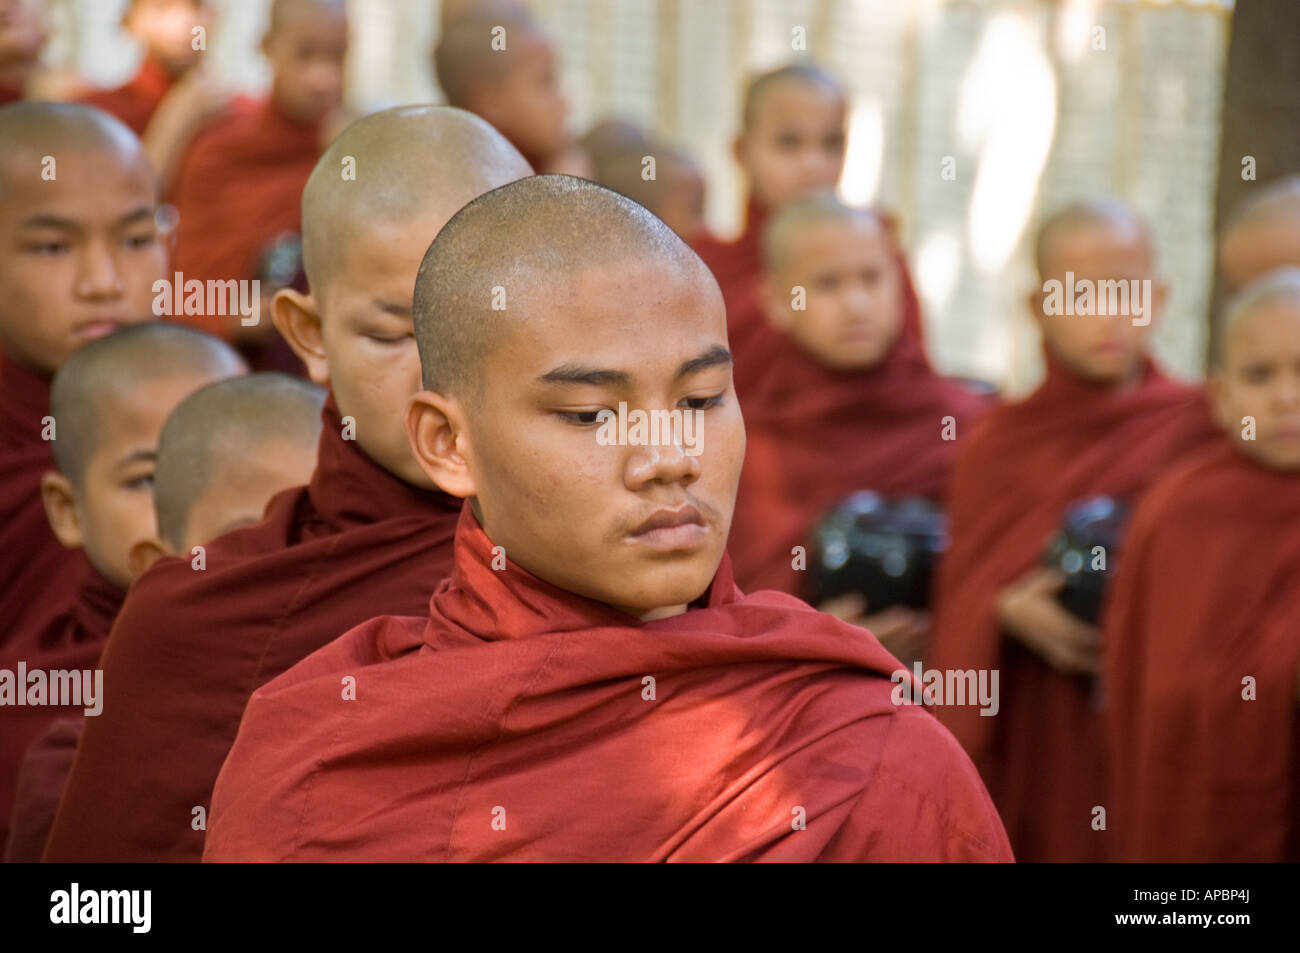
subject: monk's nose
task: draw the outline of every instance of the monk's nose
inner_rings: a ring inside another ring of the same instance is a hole
[[[117,297],[124,293],[124,286],[121,277],[116,254],[107,242],[91,241],[84,246],[79,257],[79,271],[77,285],[77,292],[81,297],[94,298]]]
[[[630,489],[637,489],[649,482],[690,484],[699,478],[700,471],[699,456],[679,441],[668,443],[633,447],[627,467],[627,483]]]

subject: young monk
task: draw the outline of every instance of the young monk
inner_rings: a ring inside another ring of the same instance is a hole
[[[847,99],[841,84],[822,68],[809,64],[795,64],[767,72],[752,81],[745,93],[741,129],[732,148],[745,177],[749,194],[743,232],[733,241],[723,242],[704,234],[694,245],[721,285],[727,309],[730,346],[742,374],[750,362],[747,352],[752,342],[762,345],[768,337],[768,324],[756,299],[762,268],[760,244],[763,228],[769,216],[789,203],[837,185],[843,168],[846,144]]]
[[[395,108],[369,116],[348,128],[322,157],[303,194],[304,252],[311,293],[281,291],[275,300],[276,326],[294,346],[317,384],[329,387],[316,470],[307,486],[276,498],[260,524],[209,542],[203,572],[182,560],[161,560],[136,584],[115,626],[102,662],[106,693],[119,700],[88,725],[48,847],[47,859],[198,860],[211,789],[251,691],[339,634],[380,611],[420,612],[437,583],[448,574],[458,501],[435,488],[412,457],[402,427],[402,411],[421,381],[410,310],[420,258],[441,225],[465,202],[488,189],[531,173],[521,156],[485,122],[460,110],[428,106]],[[342,156],[356,157],[357,178],[345,181],[339,174]]]
[[[761,305],[777,331],[765,353],[752,352],[765,372],[742,396],[749,441],[729,546],[738,583],[746,590],[774,588],[800,597],[808,592],[807,571],[796,568],[795,547],[808,551],[813,527],[826,512],[856,490],[870,490],[889,496],[919,496],[941,501],[958,443],[986,408],[983,400],[960,385],[935,375],[924,355],[917,295],[888,227],[877,214],[847,207],[829,192],[788,205],[769,222],[764,241],[766,277],[761,290]],[[822,608],[865,625],[900,659],[918,654],[925,631],[924,614],[900,606],[862,620],[860,600],[848,600],[844,616],[835,605]]]
[[[60,544],[50,531],[40,496],[40,476],[54,465],[48,417],[50,378],[76,349],[123,326],[152,319],[153,283],[165,274],[166,254],[155,220],[158,203],[155,177],[137,139],[124,125],[101,111],[82,105],[30,102],[0,108],[0,364],[0,580],[1,648],[13,632],[34,630],[72,606],[79,580],[80,557]]]
[[[197,67],[206,45],[206,34],[212,27],[211,9],[204,0],[130,0],[123,14],[122,26],[139,44],[143,54],[139,70],[131,80],[119,87],[94,91],[83,97],[83,101],[115,116],[143,138],[156,111],[181,80]],[[195,30],[203,30],[203,44],[198,44]]]
[[[705,215],[706,185],[703,175],[696,163],[682,151],[661,143],[648,142],[607,155],[594,175],[594,180],[631,198],[651,211],[689,244],[694,241],[706,231]],[[647,157],[654,159],[653,178],[649,177],[651,168],[646,161]]]
[[[53,446],[56,467],[41,478],[41,493],[49,523],[61,545],[84,554],[76,603],[49,623],[34,630],[10,629],[0,660],[0,669],[16,672],[19,662],[29,671],[92,670],[132,578],[128,556],[134,543],[155,536],[151,483],[158,436],[167,415],[187,394],[217,379],[247,372],[242,360],[224,343],[192,330],[153,322],[122,330],[80,348],[63,365],[53,381],[50,411],[56,428]],[[7,836],[19,764],[28,745],[59,717],[81,709],[49,705],[0,708],[0,844]]]
[[[1037,234],[1036,260],[1043,287],[1030,294],[1030,308],[1041,330],[1048,377],[1026,400],[994,410],[976,429],[958,455],[947,498],[951,544],[939,569],[932,666],[941,669],[1000,671],[1001,707],[997,717],[982,717],[974,707],[945,706],[938,712],[982,770],[1020,860],[1105,860],[1108,837],[1094,808],[1105,805],[1104,758],[1099,703],[1100,637],[1097,629],[1062,608],[1057,599],[1064,577],[1039,566],[1045,546],[1070,504],[1097,494],[1132,499],[1178,457],[1214,438],[1214,427],[1201,392],[1161,375],[1147,354],[1147,340],[1165,299],[1147,225],[1130,207],[1112,199],[1078,202],[1050,217]],[[1068,282],[1122,281],[1150,281],[1150,293],[1129,299],[1129,307],[1093,314],[1068,313],[1052,296],[1053,281]]]
[[[1300,267],[1300,175],[1292,175],[1265,186],[1237,208],[1221,232],[1218,249],[1218,262],[1220,274],[1228,291],[1235,291],[1282,266]]]
[[[1135,514],[1104,630],[1113,767],[1113,825],[1121,859],[1137,861],[1300,861],[1300,638],[1295,625],[1300,616],[1300,394],[1300,269],[1285,267],[1247,286],[1228,310],[1221,338],[1221,358],[1211,383],[1217,414],[1228,438],[1157,482]]]
[[[578,155],[567,125],[568,105],[559,83],[557,60],[553,44],[530,17],[505,10],[498,14],[467,14],[447,22],[434,51],[435,74],[448,104],[478,114],[503,134],[538,171],[570,171],[590,174],[589,159]]]
[[[927,711],[891,702],[893,660],[870,635],[776,593],[746,598],[734,585],[724,549],[746,436],[730,382],[724,307],[716,283],[688,246],[643,208],[600,185],[565,176],[537,176],[497,189],[461,210],[436,238],[424,260],[416,290],[416,325],[425,387],[406,412],[411,449],[428,477],[467,502],[457,527],[455,570],[422,617],[372,619],[307,659],[254,696],[217,787],[205,860],[391,860],[1009,860],[1004,832],[970,763]],[[679,427],[652,445],[610,445],[596,434],[602,409],[698,410],[704,419],[694,454]],[[508,308],[492,310],[493,288],[504,283]]]
[[[185,281],[250,281],[266,273],[269,258],[285,238],[300,232],[300,195],[332,129],[330,121],[341,106],[348,29],[343,0],[274,0],[262,48],[272,67],[271,93],[263,101],[242,100],[199,132],[179,163],[171,198],[179,214],[172,265]],[[240,343],[256,367],[289,369],[295,365],[274,352],[280,347],[268,320],[244,325],[249,316],[227,306],[221,314],[169,315]],[[345,175],[341,157],[334,174]]]
[[[179,556],[195,567],[207,559],[202,546],[233,528],[258,522],[268,501],[278,493],[307,482],[314,466],[324,392],[311,384],[275,373],[228,379],[202,388],[181,402],[163,424],[153,464],[153,513],[148,532],[132,545],[126,558],[133,579],[161,556]],[[7,860],[39,861],[82,733],[83,720],[76,716],[57,720],[28,748],[19,773]],[[86,666],[95,663],[112,618],[105,612],[91,615],[91,619],[104,619]],[[149,325],[176,334],[175,326]],[[121,593],[115,591],[114,605],[120,605]]]

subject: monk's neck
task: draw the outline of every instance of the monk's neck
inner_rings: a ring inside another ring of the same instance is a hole
[[[683,604],[675,606],[664,607],[647,610],[622,607],[614,607],[621,611],[633,616],[644,622],[648,622],[672,617],[685,613],[689,605]]]

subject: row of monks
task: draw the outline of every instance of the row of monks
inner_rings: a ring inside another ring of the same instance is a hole
[[[274,0],[265,48],[274,72],[266,99],[213,104],[157,22],[207,13],[193,0],[135,0],[126,17],[147,45],[140,76],[85,103],[19,102],[0,108],[0,841],[14,861],[380,860],[717,861],[1279,860],[1300,858],[1300,180],[1262,185],[1218,236],[1221,280],[1236,293],[1221,316],[1210,383],[1200,388],[1166,377],[1147,353],[1166,292],[1148,223],[1121,201],[1092,197],[1052,213],[1035,235],[1039,280],[1150,281],[1150,324],[1120,313],[1063,314],[1034,289],[1027,308],[1041,330],[1046,380],[1014,403],[937,373],[927,363],[922,314],[892,216],[837,201],[849,102],[837,79],[806,61],[761,75],[746,88],[735,152],[750,191],[744,232],[724,242],[701,227],[702,181],[690,161],[629,124],[608,123],[577,142],[566,136],[552,41],[518,8],[445,22],[435,66],[450,106],[403,106],[338,122],[346,16],[333,0]],[[818,519],[860,490],[942,505],[950,537],[927,607],[873,606],[854,593],[810,604],[806,550]],[[1097,625],[1061,604],[1062,574],[1042,564],[1043,547],[1073,503],[1102,494],[1135,507]],[[228,313],[156,319],[154,284],[175,274],[276,285],[262,326]],[[997,706],[899,699],[913,658],[932,669],[999,673]],[[700,442],[597,439],[605,412],[624,407],[696,414]],[[87,672],[79,698],[56,692],[57,672]]]

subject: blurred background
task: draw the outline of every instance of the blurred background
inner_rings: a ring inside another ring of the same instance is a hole
[[[1108,192],[1130,201],[1150,217],[1171,296],[1155,349],[1170,371],[1191,380],[1203,373],[1214,279],[1213,254],[1221,123],[1234,4],[1225,0],[988,0],[984,3],[901,0],[533,0],[529,5],[557,43],[576,132],[609,115],[636,120],[693,155],[708,176],[708,221],[723,238],[740,228],[745,196],[731,153],[744,83],[756,71],[808,56],[835,71],[852,92],[850,144],[841,193],[850,202],[879,205],[896,213],[925,307],[932,359],[942,372],[991,380],[1014,394],[1032,388],[1041,372],[1037,342],[1023,302],[1033,283],[1031,237],[1036,219],[1073,198]],[[442,98],[430,67],[439,28],[439,0],[352,0],[348,100],[359,111]],[[125,82],[137,67],[139,52],[119,25],[125,0],[47,0],[48,63],[105,86]],[[208,68],[236,87],[254,92],[265,86],[269,72],[258,51],[269,0],[211,0],[218,26],[209,39]],[[1261,181],[1289,170],[1259,168]]]

